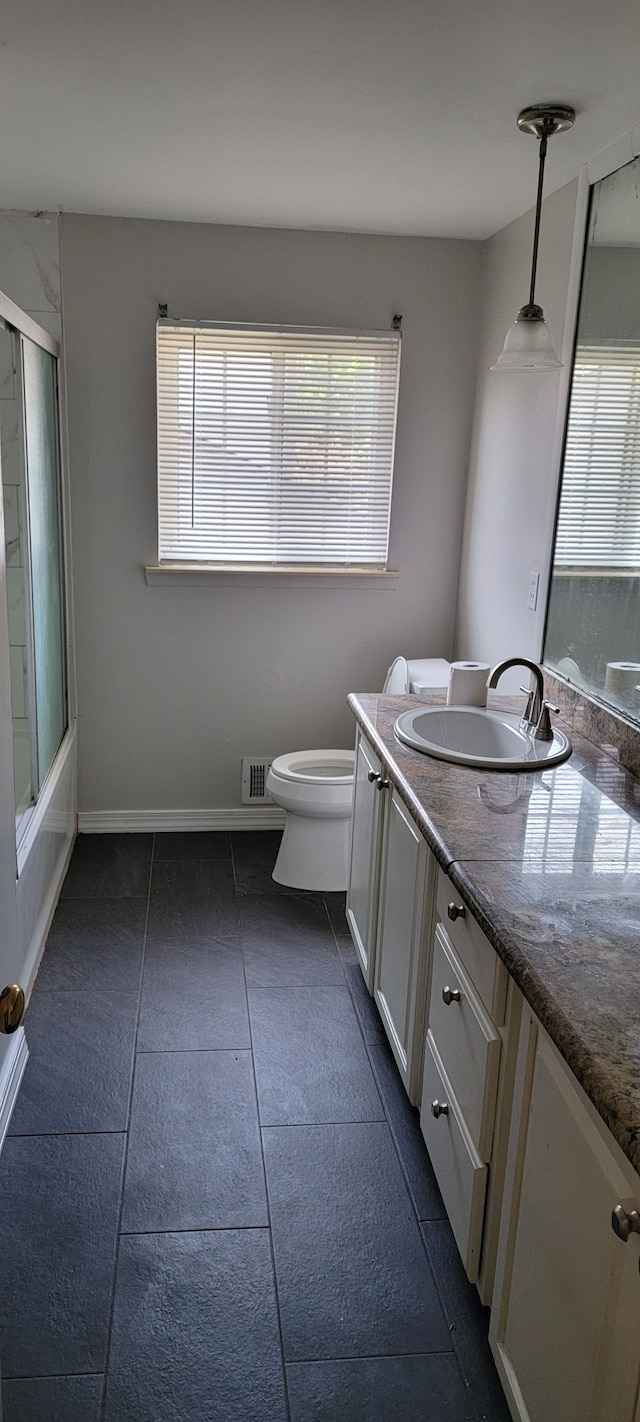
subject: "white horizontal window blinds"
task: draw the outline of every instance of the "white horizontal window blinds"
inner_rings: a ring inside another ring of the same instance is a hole
[[[387,557],[401,339],[398,332],[370,333],[234,327],[162,321],[157,327],[159,559],[167,561],[385,566]]]
[[[555,553],[555,565],[578,567],[640,568],[640,347],[589,347],[577,348],[571,395]]]

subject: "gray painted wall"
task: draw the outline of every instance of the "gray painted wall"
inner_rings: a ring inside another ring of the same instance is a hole
[[[556,422],[565,400],[567,372],[499,373],[489,370],[502,348],[505,333],[528,297],[534,217],[530,212],[491,238],[487,244],[487,258],[463,550],[461,562],[455,647],[456,657],[484,660],[492,664],[509,655],[539,656],[549,535],[554,520],[558,473],[555,450]],[[562,353],[578,191],[577,180],[552,194],[543,204],[536,300],[542,304],[556,350]],[[538,613],[526,607],[531,570],[542,571]],[[523,678],[516,672],[511,689]]]
[[[79,709],[80,811],[232,808],[240,803],[240,761],[243,754],[269,756],[300,748],[353,744],[353,722],[344,701],[349,690],[378,689],[393,655],[451,655],[471,421],[483,255],[482,243],[207,226],[65,215],[61,219],[63,302],[69,416]],[[388,328],[395,312],[403,314],[403,350],[389,566],[400,569],[398,589],[146,586],[142,565],[156,561],[154,334],[157,302],[168,302],[170,315],[191,318]]]

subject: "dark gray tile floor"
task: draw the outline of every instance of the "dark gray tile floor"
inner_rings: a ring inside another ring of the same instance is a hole
[[[0,1163],[0,1357],[5,1422],[509,1422],[487,1341],[488,1316],[462,1269],[414,1112],[404,1093],[376,1011],[364,985],[344,919],[344,896],[291,893],[271,880],[279,835],[246,833],[81,836],[76,845],[26,1020],[31,1058]]]

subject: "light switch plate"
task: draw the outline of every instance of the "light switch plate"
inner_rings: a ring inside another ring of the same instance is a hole
[[[531,610],[535,611],[537,606],[538,593],[540,574],[536,571],[530,571],[529,586],[527,602],[527,607]]]

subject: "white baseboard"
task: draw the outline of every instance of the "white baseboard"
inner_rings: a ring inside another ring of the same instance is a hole
[[[78,832],[83,833],[148,832],[267,830],[284,828],[286,812],[274,806],[249,807],[211,810],[152,810],[90,811],[78,813]]]
[[[3,1146],[29,1054],[24,1030],[21,1026],[8,1041],[7,1050],[0,1069],[0,1152]]]

